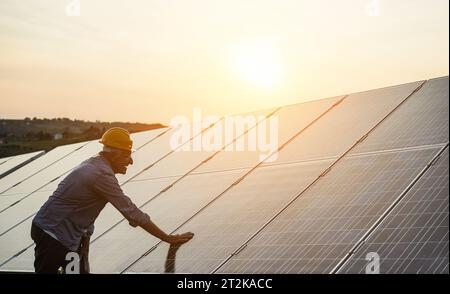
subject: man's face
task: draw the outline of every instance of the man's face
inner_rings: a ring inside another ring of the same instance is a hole
[[[128,165],[133,164],[133,160],[131,156],[131,151],[117,150],[112,162],[112,166],[114,173],[119,174],[126,174]]]

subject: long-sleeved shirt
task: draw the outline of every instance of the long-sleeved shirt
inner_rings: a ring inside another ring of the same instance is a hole
[[[121,188],[107,159],[100,155],[97,155],[83,162],[70,173],[58,186],[58,187],[40,209],[32,221],[34,223],[69,249],[73,251],[77,250],[84,235],[92,235],[94,228],[94,222],[105,205],[109,202],[129,221],[130,225],[134,227],[146,224],[150,221],[150,217],[139,209],[124,193]]]

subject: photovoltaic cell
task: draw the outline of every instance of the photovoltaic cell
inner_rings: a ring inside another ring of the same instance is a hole
[[[159,135],[168,130],[168,128],[160,128],[156,129],[133,133],[130,135],[133,142],[133,147],[131,147],[135,150],[139,150],[143,145],[147,144],[157,137]]]
[[[279,162],[291,162],[316,159],[321,158],[332,158],[341,155],[343,151],[348,149],[391,111],[396,107],[422,83],[416,82],[407,84],[379,89],[359,93],[351,94],[332,111],[322,118],[315,124],[300,136],[287,145],[283,153],[279,155]]]
[[[32,177],[28,178],[16,186],[13,187],[4,193],[2,195],[10,194],[25,193],[29,193],[33,192],[37,190],[54,179],[59,177],[63,174],[69,171],[77,165],[83,161],[99,152],[101,149],[101,144],[96,141],[92,141],[79,149],[67,155],[67,156],[51,165],[50,167],[46,168],[35,174]]]
[[[177,251],[175,264],[166,263],[169,247],[165,243],[161,244],[153,251],[132,267],[128,272],[156,272],[209,273],[217,266],[246,240],[273,215],[285,205],[300,191],[316,178],[330,165],[330,161],[320,161],[316,162],[275,165],[256,169],[255,171],[230,190],[215,202],[202,213],[195,217],[177,232],[190,231],[195,232],[195,237]]]
[[[328,273],[337,263],[344,256],[394,200],[407,186],[437,152],[436,148],[431,149],[362,155],[356,155],[345,158],[332,169],[314,185],[304,193],[281,214],[258,234],[240,253],[233,257],[220,268],[218,272],[249,273]]]
[[[225,136],[225,120],[223,119],[209,129],[205,130],[202,134],[189,142],[186,146],[186,151],[182,148],[166,157],[163,161],[137,176],[134,180],[143,180],[147,179],[171,176],[181,176],[193,169],[209,157],[213,155],[222,148],[233,143],[234,139],[242,136],[246,131],[251,130],[253,132],[258,129],[257,124],[265,121],[265,117],[274,111],[274,109],[261,111],[252,113],[244,114],[243,117],[248,116],[249,118],[243,127],[238,128],[232,127],[234,130],[229,136]],[[214,141],[216,145],[206,149],[209,145],[204,143],[209,143]]]
[[[12,194],[0,196],[0,213],[16,202],[25,197],[29,194],[26,193],[21,193],[17,194]]]
[[[29,153],[15,156],[4,162],[4,163],[0,165],[0,178],[4,177],[5,176],[13,170],[18,167],[27,163],[44,154],[44,151],[39,151],[35,152]]]
[[[333,97],[326,99],[302,103],[283,107],[275,113],[265,122],[267,130],[269,129],[269,124],[275,123],[269,119],[276,119],[278,126],[278,131],[275,138],[271,138],[270,134],[265,133],[267,141],[273,140],[277,142],[276,147],[281,146],[311,124],[316,119],[330,109],[330,112],[336,110],[331,107],[344,97]],[[192,173],[206,173],[214,171],[239,169],[244,168],[251,168],[271,154],[271,149],[270,144],[265,145],[261,144],[253,151],[250,147],[249,143],[252,139],[258,141],[250,131],[243,139],[244,150],[242,151],[236,148],[233,152],[226,150],[216,155],[213,160],[208,161]],[[298,135],[303,137],[303,134]],[[324,115],[329,115],[329,111],[328,113]]]
[[[135,177],[144,170],[149,168],[155,164],[160,160],[168,156],[174,151],[170,143],[172,137],[176,135],[179,129],[175,128],[171,128],[157,137],[149,144],[144,145],[138,150],[132,154],[133,164],[128,167],[128,172],[124,175],[120,174],[116,175],[120,184],[124,183]],[[179,146],[188,142],[194,137],[197,136],[206,129],[213,123],[216,123],[220,120],[215,120],[204,124],[200,123],[186,126],[191,130],[190,136],[183,137],[179,141]]]
[[[449,142],[449,91],[448,76],[427,81],[421,89],[407,100],[396,112],[385,121],[383,128],[366,138],[365,142],[356,147],[354,152],[366,152],[384,149],[393,149],[436,144]]]
[[[54,149],[41,156],[17,170],[0,179],[0,194],[5,192],[13,186],[17,184],[48,166],[52,165],[53,163],[86,144],[86,142],[81,142],[83,143],[78,143],[61,146]]]
[[[15,205],[0,213],[0,236],[6,231],[21,221],[35,214],[40,207],[47,200],[49,196],[51,196],[52,192],[46,191],[44,192],[35,192],[31,196],[26,198]],[[3,196],[8,197],[9,196]]]
[[[31,245],[25,251],[20,254],[20,258],[15,258],[1,266],[0,267],[0,271],[7,271],[12,272],[10,271],[19,272],[34,272],[34,267],[33,265],[35,257],[34,254],[34,248],[35,248],[34,244],[30,238]],[[30,224],[30,229],[31,227],[31,222]]]
[[[34,261],[35,257],[34,254],[34,250],[35,246],[33,242],[30,237],[30,242],[28,243],[32,244],[24,251],[19,254],[20,258],[14,258],[10,260],[12,261],[7,262],[2,266],[0,266],[0,271],[12,272],[34,272]],[[31,227],[31,222],[30,224],[30,229]]]
[[[11,156],[7,157],[4,157],[0,158],[0,165],[1,165],[7,161],[13,158],[15,156]]]
[[[0,236],[0,264],[2,264],[14,255],[31,244],[34,243],[33,242],[30,236],[30,232],[32,220],[31,217],[13,229]]]
[[[380,263],[379,272],[388,274],[395,273],[449,273],[449,197],[449,161],[448,148],[441,156],[419,180],[361,246],[339,273],[365,273],[365,269],[368,263],[366,256],[370,251],[378,254]]]

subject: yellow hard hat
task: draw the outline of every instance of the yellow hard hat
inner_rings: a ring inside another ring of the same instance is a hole
[[[100,141],[99,142],[106,146],[119,149],[128,151],[132,151],[132,143],[133,143],[130,137],[130,134],[126,129],[118,127],[114,127],[109,129],[103,134],[103,135]]]

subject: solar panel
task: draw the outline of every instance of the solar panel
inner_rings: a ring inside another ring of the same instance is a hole
[[[279,118],[281,122],[289,122],[293,123],[296,119],[299,128],[303,128],[315,118],[324,112],[338,101],[338,97],[326,99],[321,101],[309,102],[298,105],[287,107],[280,112],[281,114]],[[111,227],[113,224],[112,220],[115,220],[118,215],[111,207],[106,207],[96,225],[96,236],[102,231],[101,227],[106,228],[108,223]],[[160,145],[159,141],[166,142],[170,137],[169,135],[163,134],[161,137],[157,138],[151,143],[156,145],[152,148],[148,148],[147,145],[142,147],[138,152],[147,159],[150,156],[155,153],[154,149]],[[290,128],[283,128],[280,133],[280,137],[282,140],[286,140],[295,135],[299,131],[291,126]],[[51,191],[55,189],[58,181],[52,181],[38,191]],[[249,162],[246,156],[250,153],[238,152],[241,161],[243,160]],[[259,158],[253,156],[251,166],[255,165],[259,162]],[[214,159],[209,161],[204,165],[208,166],[210,164],[215,167],[215,156]],[[242,170],[236,174],[235,180],[237,179],[243,174]],[[223,158],[219,157],[217,161],[224,163]],[[202,165],[199,169],[201,173],[205,172]],[[150,192],[147,196],[149,198],[153,197]],[[26,264],[26,262],[22,263],[18,260],[18,264]],[[140,162],[136,158],[135,153],[135,162]],[[161,139],[166,135],[166,140]],[[303,116],[298,116],[299,112]],[[128,184],[123,186],[125,189]],[[15,260],[21,259],[21,256]],[[239,160],[235,160],[235,162],[239,162]]]
[[[301,163],[274,165],[257,169],[216,201],[202,213],[195,217],[178,231],[191,231],[196,233],[195,238],[180,248],[177,253],[176,264],[170,268],[176,272],[189,273],[208,273],[218,265],[235,250],[237,246],[246,240],[263,224],[267,221],[269,216],[273,215],[285,205],[299,192],[323,172],[330,164],[330,160]],[[148,255],[142,259],[128,271],[133,272],[166,272],[166,258],[169,246],[163,243]]]
[[[145,201],[155,195],[170,184],[176,180],[172,177],[168,178],[161,178],[150,181],[146,181],[144,186],[142,181],[130,182],[123,186],[124,191],[131,197],[135,204],[139,206]],[[102,233],[107,229],[123,218],[115,209],[108,205],[102,212],[96,224],[96,229],[93,238],[94,238]],[[28,211],[32,207],[39,208],[35,205],[42,202],[34,199],[30,200],[26,199],[17,205],[15,211],[24,209]],[[15,214],[8,215],[8,219],[7,224],[9,225],[19,221],[21,214],[14,216]],[[41,192],[43,190],[53,190],[48,187],[56,188],[57,183],[53,182],[38,190]],[[19,225],[18,233],[22,233]],[[27,246],[29,244],[24,244],[23,247]],[[138,189],[133,187],[140,187]]]
[[[157,137],[149,144],[143,146],[132,155],[134,163],[130,166],[128,168],[127,174],[123,175],[119,174],[116,176],[121,184],[126,182],[140,174],[144,170],[150,168],[158,162],[173,153],[174,151],[170,144],[170,139],[178,132],[178,128],[171,128]],[[191,135],[181,139],[179,143],[180,145],[185,144],[190,141],[193,137],[197,136],[211,125],[204,125],[200,123],[196,123],[188,126],[189,129],[192,130]],[[216,123],[220,120],[215,120],[210,123]]]
[[[380,91],[385,91],[386,100],[381,99],[373,100],[373,93],[368,93],[360,94],[354,101],[349,98],[345,99],[340,105],[331,111],[289,144],[278,154],[282,162],[286,151],[294,144],[297,154],[302,148],[307,150],[308,146],[330,146],[334,149],[335,155],[341,155],[358,139],[366,133],[369,129],[375,125],[397,105],[392,103],[390,100],[397,100],[400,104],[414,89],[409,86],[404,88],[395,87],[379,90]],[[313,134],[316,132],[320,134],[322,129],[327,128],[333,134],[339,133],[346,134],[350,130],[345,128],[354,120],[361,121],[361,117],[357,115],[354,117],[345,116],[342,114],[347,113],[353,114],[355,109],[363,111],[367,108],[373,109],[378,107],[384,110],[374,111],[375,115],[369,118],[367,122],[360,122],[360,132],[352,132],[354,139],[347,142],[347,146],[342,144],[341,149],[331,144],[327,144],[326,140],[322,138],[318,139],[318,136]],[[216,265],[220,262],[220,258],[226,258],[226,252],[231,255],[233,247],[223,248],[223,250],[214,250],[212,255],[217,254],[218,251],[222,253],[220,257],[213,257],[206,261],[200,260],[191,263],[192,259],[188,258],[182,261],[181,272],[207,272],[215,261]],[[164,258],[167,247],[162,249],[158,248],[155,252],[150,254],[132,268],[133,271],[140,271],[144,270],[156,271],[161,270],[164,265]],[[208,238],[202,239],[203,235],[197,237],[204,246],[210,248],[217,247],[217,240],[205,233]],[[197,251],[196,242],[194,239],[192,244],[186,244],[186,249],[180,249],[187,253],[183,256],[197,256]],[[208,219],[210,213],[211,207],[198,216],[201,220]],[[215,207],[216,203],[220,207],[221,200],[228,198],[228,193],[211,206]],[[267,214],[264,219],[257,222],[260,226],[272,216]],[[278,186],[277,182],[269,182],[270,186],[274,186],[282,191],[283,187]],[[237,191],[247,181],[243,180],[237,187]],[[309,179],[311,183],[320,173],[319,172]],[[245,214],[246,207],[241,207],[240,214]],[[261,191],[268,189],[265,185],[261,184]],[[156,259],[156,265],[149,262],[152,258]],[[251,235],[254,231],[248,230],[247,236]],[[241,243],[236,242],[233,246],[238,247]],[[189,223],[187,228],[183,228],[183,230],[190,230]],[[335,123],[330,124],[327,120],[331,120]],[[208,239],[210,243],[201,242]],[[386,105],[391,106],[386,111]],[[374,120],[377,114],[379,120]],[[226,209],[222,211],[227,212],[231,210]],[[293,142],[302,142],[298,145]],[[324,171],[328,166],[323,166]],[[304,157],[303,161],[309,157]],[[241,238],[241,242],[246,241]],[[259,181],[263,183],[268,181]],[[293,193],[291,197],[296,196]],[[280,201],[279,205],[284,203]],[[310,147],[309,150],[315,149]]]
[[[36,192],[31,195],[31,197],[27,197],[23,200],[12,206],[0,213],[0,236],[5,233],[5,231],[9,229],[21,221],[25,219],[34,215],[42,204],[43,204],[53,192],[47,191],[43,192]]]
[[[92,141],[85,145],[81,148],[67,155],[67,156],[51,165],[51,167],[42,170],[31,177],[26,179],[18,185],[13,187],[1,195],[23,193],[30,193],[35,191],[41,187],[48,183],[52,180],[59,177],[63,174],[70,170],[83,161],[93,155],[97,153],[101,150],[101,145],[96,141]]]
[[[25,193],[17,193],[19,194],[14,194],[4,195],[0,196],[0,213],[4,210],[6,209],[14,203],[27,196],[29,194]]]
[[[165,197],[157,198],[151,202],[156,211],[152,211],[153,208],[145,209],[158,224],[165,224],[164,228],[171,227],[175,228],[176,224],[178,218],[185,219],[190,216],[191,212],[196,210],[191,207],[200,202],[206,201],[235,180],[238,176],[233,176],[233,173],[242,174],[238,171],[219,173],[222,175],[216,177],[217,181],[208,181],[212,186],[205,185],[205,180],[210,175],[195,175],[192,179],[188,179],[185,185],[175,186],[167,192],[174,191]],[[91,262],[93,270],[109,272],[120,271],[120,267],[117,268],[111,267],[111,263],[121,262],[126,263],[130,262],[127,258],[132,255],[131,261],[139,252],[138,248],[146,249],[148,242],[156,242],[155,238],[139,229],[134,229],[129,226],[127,222],[122,222],[110,232],[103,236],[91,245]],[[29,234],[29,228],[26,221],[0,237],[0,244],[8,248],[4,254],[0,254],[0,264],[19,251],[19,248],[24,249],[32,244],[31,239],[18,236],[17,235]],[[32,269],[33,254],[25,252],[2,267],[2,269],[13,267],[22,270]],[[131,196],[133,189],[142,194],[145,186],[147,190],[152,181],[139,181],[127,183],[124,187],[133,186],[129,191]],[[100,224],[106,219],[103,211],[96,224],[95,236],[99,236],[99,230],[101,231],[108,226]],[[192,193],[196,192],[197,200],[190,199],[188,206],[185,200],[186,194],[190,193],[186,187],[190,187]],[[11,245],[8,240],[12,241],[17,250],[11,250]],[[123,246],[127,246],[130,250],[123,252]],[[113,259],[104,257],[112,253]],[[114,210],[110,210],[112,214],[117,214]],[[100,270],[103,265],[107,269]],[[109,225],[113,224],[106,220]],[[201,204],[197,206],[201,209]],[[110,243],[113,239],[115,243]],[[116,252],[121,252],[120,256]],[[217,192],[208,192],[212,190]]]
[[[335,110],[334,105],[344,97],[340,96],[321,100],[302,103],[283,107],[272,116],[278,119],[278,134],[277,138],[279,147],[291,140],[295,140],[295,137],[302,137],[304,132],[313,125],[316,124],[315,119],[319,118],[323,115],[328,115]],[[245,149],[242,151],[227,151],[221,152],[214,157],[214,159],[207,162],[191,173],[205,173],[215,171],[236,169],[253,167],[270,154],[269,150],[261,150],[257,147],[255,151],[250,150],[248,143],[252,134],[248,134],[243,140]]]
[[[333,267],[349,250],[371,225],[402,191],[437,152],[436,148],[431,149],[362,155],[352,156],[344,159],[326,174],[319,182],[304,193],[272,222],[250,241],[244,249],[234,256],[218,270],[222,273],[230,272],[249,273],[328,273]]]
[[[351,243],[357,241],[354,236],[362,233],[354,229],[341,230],[325,227],[331,218],[328,217],[323,220],[318,219],[316,222],[323,231],[312,231],[307,228],[300,227],[295,232],[294,239],[299,242],[306,240],[311,243],[300,243],[301,245],[295,245],[296,242],[292,240],[292,244],[275,244],[274,248],[268,249],[267,243],[270,233],[280,240],[281,231],[277,235],[276,230],[270,230],[265,237],[258,236],[251,243],[251,249],[248,245],[239,255],[234,257],[221,268],[220,272],[234,271],[241,272],[255,272],[262,271],[265,266],[265,271],[272,272],[327,272],[333,265],[339,261],[339,255],[345,253],[352,245]],[[331,185],[327,185],[331,175],[334,175],[338,172],[333,170],[325,176],[317,185],[307,192],[296,202],[298,207],[305,205],[309,195],[321,195],[317,190],[322,186],[326,193],[332,193]],[[411,100],[416,98],[417,93],[412,96],[368,136],[368,141],[374,136],[380,137],[397,117],[402,115],[402,108]],[[379,180],[372,180],[366,177],[361,182],[365,184],[367,191],[367,195],[379,193],[393,193],[392,189],[384,191],[375,185],[370,192],[370,184],[381,184]],[[352,189],[358,189],[357,181],[350,177],[355,173],[362,173],[354,167],[350,169],[354,171],[339,180],[343,183],[349,182],[353,185]],[[344,220],[358,212],[356,207],[349,211],[341,212],[338,216]],[[391,142],[397,139],[394,137],[379,141],[378,148],[392,146]],[[413,152],[426,152],[425,150],[421,151],[416,151],[412,150],[395,153],[392,151],[385,151],[385,156],[407,154]],[[371,207],[366,205],[366,209],[378,210],[378,214],[383,211],[378,204],[372,204]],[[360,215],[357,220],[366,225],[370,224],[366,217]],[[410,177],[414,177],[420,170],[421,164],[415,163],[418,170],[410,174]],[[410,131],[409,136],[414,137],[415,133],[421,132],[421,128],[417,127],[414,132]],[[385,169],[391,172],[396,171],[398,167],[393,167],[386,165]],[[329,239],[333,240],[335,244],[328,244],[323,241],[327,235]],[[410,181],[399,178],[398,181],[406,186]],[[322,209],[329,208],[322,214],[327,215],[328,210],[334,208],[329,204]],[[276,219],[279,222],[277,227],[281,230],[282,220]],[[335,167],[337,169],[344,165],[345,160]],[[289,220],[293,223],[307,216],[303,216],[296,220]],[[432,117],[434,114],[429,111],[424,113]],[[396,172],[391,181],[395,184],[394,176],[399,174]],[[289,207],[287,211],[293,211],[295,208]],[[403,124],[406,128],[407,121],[403,120]],[[365,141],[358,146],[365,146]],[[397,124],[396,127],[401,129],[401,125]],[[368,154],[365,156],[374,156],[375,154]],[[258,247],[256,244],[265,244]],[[261,259],[256,261],[257,257],[261,257]],[[333,211],[338,211],[335,206]],[[290,221],[285,221],[286,226]],[[427,87],[423,89],[427,92]],[[356,152],[352,155],[356,157]],[[397,195],[400,190],[396,190]],[[319,211],[313,212],[319,214]]]
[[[367,264],[366,255],[371,252],[378,253],[380,264],[379,273],[449,273],[449,197],[449,156],[447,148],[444,154],[430,168],[395,207],[356,252],[342,269],[340,273],[365,273]]]
[[[314,120],[318,116],[327,111],[339,98],[332,98],[322,101],[318,101],[303,104],[305,112],[301,112],[303,116],[298,115],[299,106],[288,107],[283,112],[283,109],[278,113],[280,121],[294,123],[297,118],[296,128],[291,125],[289,128],[284,128],[281,132],[281,143],[289,139]],[[191,192],[195,194],[197,187],[191,187],[190,181],[197,176],[206,177],[204,178],[213,177],[218,173],[211,174],[210,172],[216,167],[227,163],[226,156],[223,157],[220,155],[227,152],[221,152],[196,170],[197,174],[193,174],[175,185],[169,192],[173,189],[181,189],[182,192],[189,187]],[[213,188],[214,194],[218,195],[247,172],[249,168],[240,170],[236,169],[226,171],[226,173],[234,173],[233,177],[228,178],[224,178],[225,182],[221,182]],[[132,238],[124,235],[131,234],[125,223],[119,234],[116,228],[99,239],[98,242],[104,242],[102,249],[98,252],[104,252],[104,247],[112,242],[104,241],[112,234],[117,234],[126,239]],[[233,152],[236,157],[234,162],[238,163],[243,161],[250,166],[254,166],[260,161],[258,157],[253,156],[250,161],[245,155],[249,154],[245,152]],[[127,257],[122,253],[119,258],[125,258],[124,264],[128,263],[139,256],[135,252],[130,255],[134,258]],[[100,265],[98,268],[100,272],[104,271],[108,271],[109,266],[104,265],[99,261]],[[159,204],[153,201],[147,206],[152,207],[158,207]],[[108,254],[118,255],[114,251],[118,248],[111,248]],[[185,220],[181,217],[178,217],[178,222],[181,223]],[[164,193],[163,198],[171,197],[170,194]],[[120,271],[121,267],[116,267],[111,271]],[[209,181],[204,183],[205,186],[210,186]],[[94,269],[96,261],[92,261]],[[97,247],[96,242],[94,242],[93,247]],[[203,201],[203,205],[207,203],[207,201]],[[199,205],[198,210],[203,206]],[[161,224],[165,222],[160,220]],[[297,116],[293,115],[297,112]],[[145,246],[141,246],[145,250]],[[208,195],[210,197],[215,195]],[[217,174],[222,174],[223,172]]]
[[[398,109],[394,115],[388,118],[383,129],[372,135],[367,138],[364,143],[355,148],[355,152],[367,152],[382,149],[406,148],[416,146],[429,145],[441,143],[446,143],[449,139],[449,91],[448,76],[446,77],[429,80],[419,91],[412,96]]]
[[[1,165],[7,161],[13,158],[15,156],[11,156],[7,157],[4,157],[0,158],[0,165]]]
[[[0,180],[0,189],[1,193],[6,194],[17,193],[15,190],[9,191],[11,187],[16,185],[24,180],[29,178],[40,172],[45,173],[44,169],[50,166],[60,160],[64,159],[64,157],[75,151],[88,143],[89,142],[83,142],[61,146],[54,149],[47,153],[43,156],[25,166],[4,178]],[[166,129],[158,129],[137,133],[131,134],[134,148],[138,150],[141,146],[150,141]],[[79,161],[81,162],[89,157],[85,157],[81,154],[77,153],[76,156],[79,156]],[[99,144],[90,141],[90,144],[94,146]],[[71,166],[66,161],[64,165]],[[87,154],[96,154],[91,152]],[[30,193],[30,190],[26,191]]]
[[[21,182],[27,178],[32,176],[36,173],[45,168],[51,165],[58,160],[62,159],[65,156],[81,147],[87,143],[82,141],[82,143],[78,143],[66,145],[55,148],[31,162],[17,170],[0,179],[0,194],[8,191],[12,186],[16,185]]]
[[[58,180],[53,184],[57,185],[63,178],[62,175],[67,175],[73,168],[83,161],[96,154],[102,149],[102,145],[96,140],[82,143],[80,144],[84,144],[81,148],[69,154],[53,164],[28,178],[16,186],[6,191],[1,195],[23,193],[31,193],[41,188],[52,181]],[[152,140],[165,131],[165,129],[158,129],[134,134],[131,135],[134,142],[134,148],[138,149],[148,142]]]
[[[415,82],[402,85],[373,90],[359,93],[351,94],[337,107],[327,115],[323,117],[313,126],[304,132],[301,137],[297,138],[287,145],[283,153],[279,155],[279,162],[291,162],[321,158],[332,158],[341,155],[343,151],[348,149],[409,95],[422,83]]]
[[[34,267],[33,265],[35,257],[34,254],[34,248],[35,248],[34,244],[30,238],[31,245],[24,251],[20,253],[20,258],[15,258],[1,266],[0,265],[0,270],[3,271],[26,272],[34,272]],[[31,228],[31,224],[30,222],[30,226]]]
[[[168,131],[168,128],[157,128],[159,129],[147,130],[149,131],[144,131],[133,133],[131,134],[131,138],[133,142],[133,149],[136,150],[140,149],[141,147],[155,139],[158,135],[160,135],[165,132]]]
[[[211,139],[217,136],[217,144],[214,150],[206,150],[203,148],[198,148],[201,150],[196,150],[194,144],[195,139],[189,142],[190,149],[185,151],[177,151],[172,153],[168,156],[159,164],[154,165],[149,169],[139,174],[134,180],[142,180],[161,177],[174,176],[181,176],[188,172],[200,164],[209,157],[212,156],[226,146],[232,144],[235,139],[243,135],[247,131],[256,129],[258,121],[265,121],[265,116],[274,112],[274,109],[266,110],[242,115],[251,117],[250,118],[243,128],[235,128],[232,136],[224,136],[225,130],[225,124],[223,120],[203,132],[199,140],[205,141],[209,138]]]
[[[28,164],[20,170],[25,169],[18,177],[15,172],[11,180],[15,180],[20,179],[20,176],[25,176],[30,170],[35,169],[36,173],[27,178],[23,183],[17,182],[20,183],[20,189],[7,189],[0,198],[0,217],[2,216],[1,211],[8,208],[12,203],[35,196],[32,192],[37,191],[41,192],[50,191],[49,195],[54,191],[61,180],[70,173],[71,169],[84,160],[94,155],[101,150],[101,145],[95,141],[90,141],[86,147],[86,142],[68,145],[56,148],[42,157],[42,161],[39,159],[35,166],[27,168]],[[14,211],[18,211],[15,217],[8,218],[4,225],[8,227],[21,220],[29,216],[29,211],[35,208],[36,212],[43,203],[36,202],[33,198],[21,204],[16,205]],[[138,133],[131,134],[133,141],[133,145],[137,150],[151,141],[167,129],[157,129]],[[27,211],[27,213],[21,213],[21,207]],[[59,157],[59,161],[52,162],[52,160]],[[0,229],[0,233],[4,231]],[[45,166],[46,162],[49,165]],[[42,166],[42,169],[37,169]]]
[[[289,142],[278,154],[278,159],[259,165],[262,151],[180,152],[172,152],[169,142],[175,129],[159,129],[150,139],[142,134],[133,134],[136,147],[142,147],[133,154],[134,162],[126,175],[118,177],[123,189],[163,230],[182,232],[190,230],[197,234],[195,238],[177,251],[175,262],[167,260],[168,246],[140,229],[133,229],[113,207],[107,205],[96,222],[96,229],[91,246],[91,269],[95,272],[120,272],[127,268],[131,272],[160,272],[167,271],[201,273],[214,271],[219,265],[218,272],[326,273],[338,263],[411,182],[448,139],[448,77],[428,81],[416,94],[421,82],[413,83],[359,93],[291,106],[283,107],[275,113],[279,119],[279,145]],[[67,172],[77,164],[66,170],[67,165],[58,166],[58,177],[47,171],[38,188],[30,190],[40,172],[0,196],[0,270],[33,270],[33,245],[29,233],[32,216]],[[438,214],[446,220],[447,227],[427,230],[428,237],[412,259],[401,243],[394,251],[401,252],[405,268],[427,272],[434,270],[448,272],[448,197],[446,215]],[[416,261],[423,256],[435,257],[435,263],[427,269]],[[447,246],[447,252],[436,254],[431,245],[441,235],[440,246]],[[331,169],[326,169],[358,140],[362,141]],[[372,131],[367,138],[363,136],[393,110],[397,109]],[[410,216],[422,222],[427,220],[424,214],[416,213]],[[220,127],[216,126],[202,133],[211,135]],[[437,201],[427,209],[436,210],[441,207]],[[395,223],[401,223],[405,214],[398,214]],[[319,180],[302,193],[320,174]],[[411,236],[407,226],[403,230],[407,236]],[[448,194],[448,160],[447,156],[447,190]]]
[[[30,236],[30,232],[32,220],[32,218],[30,218],[18,225],[13,229],[0,236],[0,265],[28,246],[28,245],[33,244],[33,242]]]
[[[0,166],[0,178],[2,178],[6,176],[6,175],[10,173],[40,156],[44,154],[44,151],[39,151],[35,152],[18,155],[11,158],[4,162]]]
[[[154,222],[164,230],[170,232],[200,209],[234,182],[243,171],[231,171],[219,172],[212,174],[201,174],[188,176],[165,192],[163,196],[156,198],[141,209],[150,215]],[[92,272],[119,272],[128,264],[136,259],[150,247],[157,242],[156,238],[144,232],[143,230],[131,228],[127,222],[123,222],[107,233],[92,243],[90,250],[92,255],[91,262]],[[123,248],[129,248],[124,251]]]

